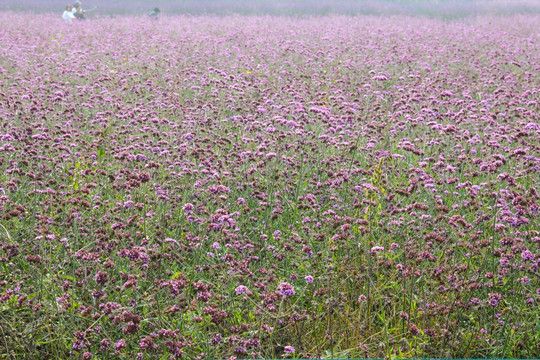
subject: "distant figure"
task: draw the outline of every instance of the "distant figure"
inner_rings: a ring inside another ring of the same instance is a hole
[[[157,20],[160,13],[160,9],[156,7],[156,8],[152,9],[154,10],[148,14],[149,17]]]
[[[66,9],[63,13],[62,15],[62,19],[67,23],[72,23],[72,22],[75,17],[72,12],[72,7],[69,3],[66,7]]]
[[[77,3],[76,1],[72,10],[73,15],[79,20],[84,20],[85,18],[85,12],[86,11],[82,10],[82,5],[78,0]]]

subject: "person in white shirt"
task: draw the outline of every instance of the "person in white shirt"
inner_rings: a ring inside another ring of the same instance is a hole
[[[63,13],[62,18],[66,23],[72,23],[72,22],[75,17],[72,12],[72,7],[69,3],[66,7],[66,9]]]

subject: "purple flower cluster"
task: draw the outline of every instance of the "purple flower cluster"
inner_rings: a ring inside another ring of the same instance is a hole
[[[247,292],[248,290],[249,289],[245,286],[243,285],[239,285],[241,286],[236,287],[235,291],[237,295],[239,295]]]
[[[286,282],[285,283],[281,283],[279,286],[279,290],[282,295],[286,297],[287,297],[291,296],[295,294],[295,290],[293,286],[290,284]]]

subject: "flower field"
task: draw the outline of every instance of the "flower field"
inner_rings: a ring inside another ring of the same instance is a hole
[[[299,19],[261,16],[169,16],[156,21],[127,15],[64,25],[58,16],[0,12],[0,358],[150,359],[263,358],[471,357],[538,358],[540,354],[539,302],[540,226],[540,71],[538,15],[487,16],[450,21],[412,17],[330,16]]]

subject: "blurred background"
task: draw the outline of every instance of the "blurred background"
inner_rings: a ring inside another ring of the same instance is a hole
[[[540,14],[540,0],[384,0],[82,0],[83,9],[95,9],[92,14],[88,14],[88,18],[122,14],[137,15],[142,15],[157,7],[161,9],[163,15],[183,14],[188,15],[229,15],[233,14],[248,15],[269,15],[292,16],[327,15],[337,14],[344,15],[406,15],[450,18],[473,16],[489,14],[494,15],[519,14]],[[60,14],[71,0],[0,0],[0,10],[23,11],[29,12],[44,13],[55,12]]]

